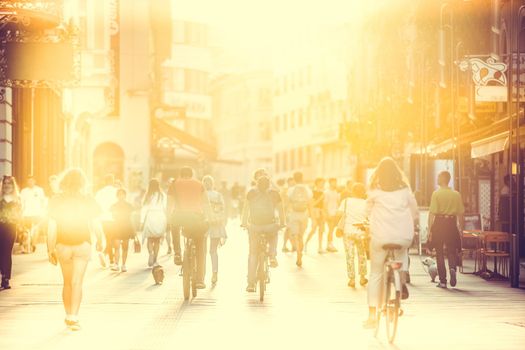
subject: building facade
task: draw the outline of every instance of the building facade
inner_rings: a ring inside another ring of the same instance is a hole
[[[220,180],[248,185],[254,171],[259,168],[273,169],[272,152],[272,97],[273,77],[270,71],[254,71],[244,73],[231,73],[217,77],[212,84],[214,117],[213,122],[217,151],[217,159],[213,164],[213,174]]]
[[[345,120],[351,119],[348,87],[349,67],[346,47],[340,44],[348,38],[345,28],[338,28],[322,35],[308,37],[289,47],[290,52],[283,53],[282,57],[291,58],[290,62],[283,62],[278,64],[279,69],[275,72],[274,83],[273,119],[272,123],[273,169],[277,177],[288,177],[296,171],[303,171],[308,182],[317,177],[335,177],[341,179],[355,178],[356,159],[352,156],[350,147],[341,137],[341,130]],[[307,47],[316,47],[315,52],[308,51]]]

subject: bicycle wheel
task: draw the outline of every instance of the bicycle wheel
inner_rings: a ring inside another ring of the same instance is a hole
[[[197,290],[196,286],[197,280],[196,261],[196,257],[195,254],[193,254],[192,261],[192,275],[191,282],[192,296],[194,299],[197,295]]]
[[[189,257],[189,253],[185,250],[184,255],[182,267],[183,277],[183,290],[184,298],[185,300],[189,300],[190,294],[190,284],[192,269]]]
[[[400,302],[400,291],[396,291],[393,272],[391,269],[388,274],[387,282],[385,306],[386,315],[385,319],[386,323],[387,336],[389,343],[393,343],[396,335],[399,314]]]
[[[257,272],[259,282],[259,286],[260,302],[264,301],[264,297],[266,286],[266,277],[264,265],[265,265],[265,261],[264,254],[261,254],[259,259],[258,266],[258,274]]]

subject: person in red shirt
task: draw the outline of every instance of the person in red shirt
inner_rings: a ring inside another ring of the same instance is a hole
[[[206,256],[206,234],[208,230],[208,219],[210,216],[210,204],[204,187],[200,181],[194,179],[194,170],[190,167],[183,167],[180,172],[180,178],[173,183],[171,193],[173,197],[174,225],[181,226],[181,233],[185,236],[191,236],[195,241],[197,252],[197,275],[198,281],[196,285],[198,289],[203,289],[207,286],[204,284]]]

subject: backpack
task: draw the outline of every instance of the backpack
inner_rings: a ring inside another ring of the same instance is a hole
[[[290,202],[292,210],[296,212],[304,212],[308,210],[308,205],[310,200],[309,197],[307,189],[306,187],[302,185],[299,185],[295,186],[290,197]]]
[[[271,224],[275,222],[275,206],[274,201],[269,191],[261,192],[256,190],[253,196],[249,201],[250,215],[250,222],[255,225],[266,225]]]

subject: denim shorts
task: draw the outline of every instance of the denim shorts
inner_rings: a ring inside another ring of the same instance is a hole
[[[76,245],[65,245],[60,243],[56,245],[56,249],[57,257],[60,262],[65,262],[72,261],[76,259],[86,260],[86,261],[90,260],[91,252],[91,244],[87,242],[83,242],[82,244]]]

